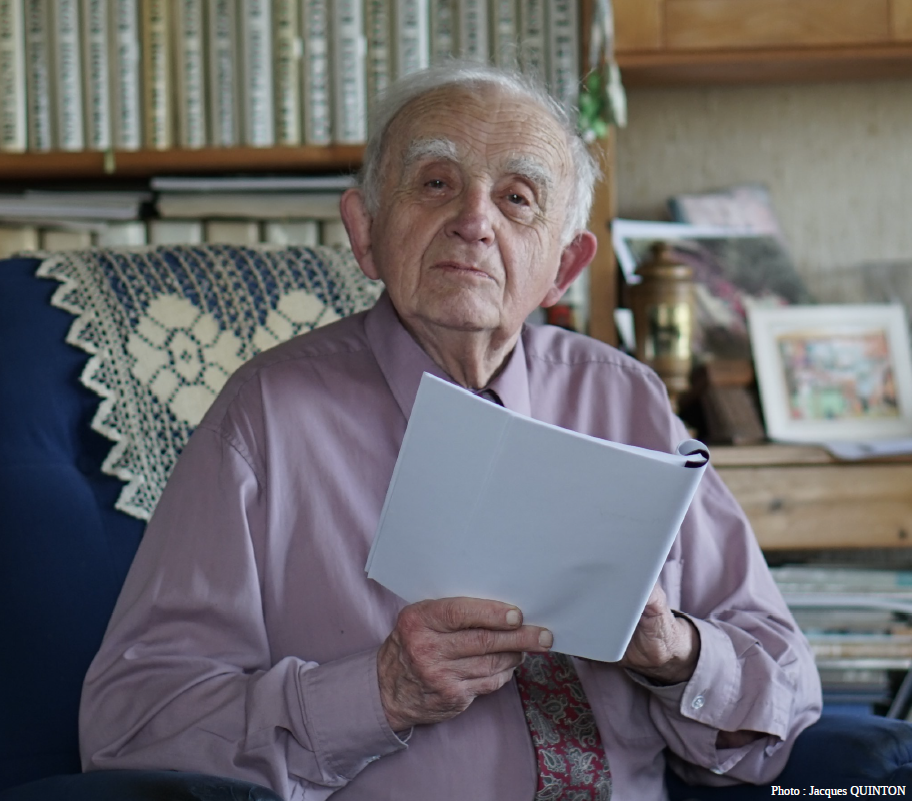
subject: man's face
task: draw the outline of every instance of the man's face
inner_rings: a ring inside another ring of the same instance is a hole
[[[509,337],[518,330],[526,316],[543,301],[555,303],[565,286],[561,284],[562,229],[570,193],[572,165],[563,131],[540,107],[530,101],[514,98],[494,86],[472,91],[445,88],[412,102],[395,118],[388,135],[379,208],[369,227],[369,258],[361,264],[370,277],[382,279],[401,318],[414,328],[439,327],[464,331],[492,331]]]

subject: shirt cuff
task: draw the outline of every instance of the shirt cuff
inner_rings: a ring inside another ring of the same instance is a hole
[[[305,723],[311,735],[311,743],[321,770],[343,781],[350,781],[369,764],[382,756],[404,749],[408,746],[390,727],[382,706],[377,669],[377,648],[327,662],[313,668],[301,670],[298,677],[299,695]],[[404,734],[407,741],[410,731]]]
[[[721,750],[717,748],[718,731],[742,727],[733,724],[742,717],[736,714],[736,709],[741,702],[741,665],[730,638],[717,628],[706,621],[686,616],[699,630],[701,641],[701,652],[694,672],[689,681],[671,685],[660,685],[634,673],[629,673],[632,679],[648,689],[669,720],[678,720],[677,733],[681,748],[689,761],[706,766],[712,773],[723,775],[732,769],[756,744],[750,744],[737,748]],[[761,732],[783,740],[788,733],[788,717],[787,710],[782,714],[774,715],[764,722]],[[777,740],[773,745],[772,751],[779,745]]]

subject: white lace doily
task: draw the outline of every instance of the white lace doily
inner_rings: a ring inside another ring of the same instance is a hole
[[[252,356],[290,337],[374,305],[382,287],[363,277],[350,251],[325,248],[207,245],[74,251],[45,257],[36,274],[63,282],[52,297],[52,304],[76,315],[66,340],[91,354],[80,381],[103,399],[91,426],[114,443],[101,469],[125,482],[115,508],[148,521],[183,446],[231,373]]]

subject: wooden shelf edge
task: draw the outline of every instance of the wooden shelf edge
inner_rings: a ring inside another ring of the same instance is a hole
[[[766,444],[733,446],[729,445],[710,445],[711,461],[716,468],[728,469],[768,467],[773,466],[782,467],[812,465],[842,465],[853,466],[909,464],[912,460],[911,455],[902,455],[879,457],[861,460],[840,460],[823,447],[816,445],[766,443]]]
[[[618,61],[626,86],[722,85],[760,83],[811,82],[905,78],[912,77],[912,43],[898,43],[890,45],[787,49],[747,49],[731,51],[645,51],[618,53]]]
[[[362,159],[363,147],[359,145],[334,145],[266,148],[211,148],[196,150],[174,149],[166,151],[115,151],[110,154],[96,152],[0,153],[0,181],[61,180],[81,179],[144,178],[167,174],[216,174],[282,172],[334,172],[358,168]]]

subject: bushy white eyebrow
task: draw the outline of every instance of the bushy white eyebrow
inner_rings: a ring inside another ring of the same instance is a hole
[[[543,163],[531,156],[524,154],[519,154],[511,157],[505,165],[507,172],[518,176],[527,180],[539,189],[543,199],[554,186],[554,180],[551,172]]]
[[[403,167],[407,168],[420,160],[428,158],[444,159],[451,161],[457,161],[457,151],[455,143],[445,138],[424,138],[411,141],[403,156]]]

